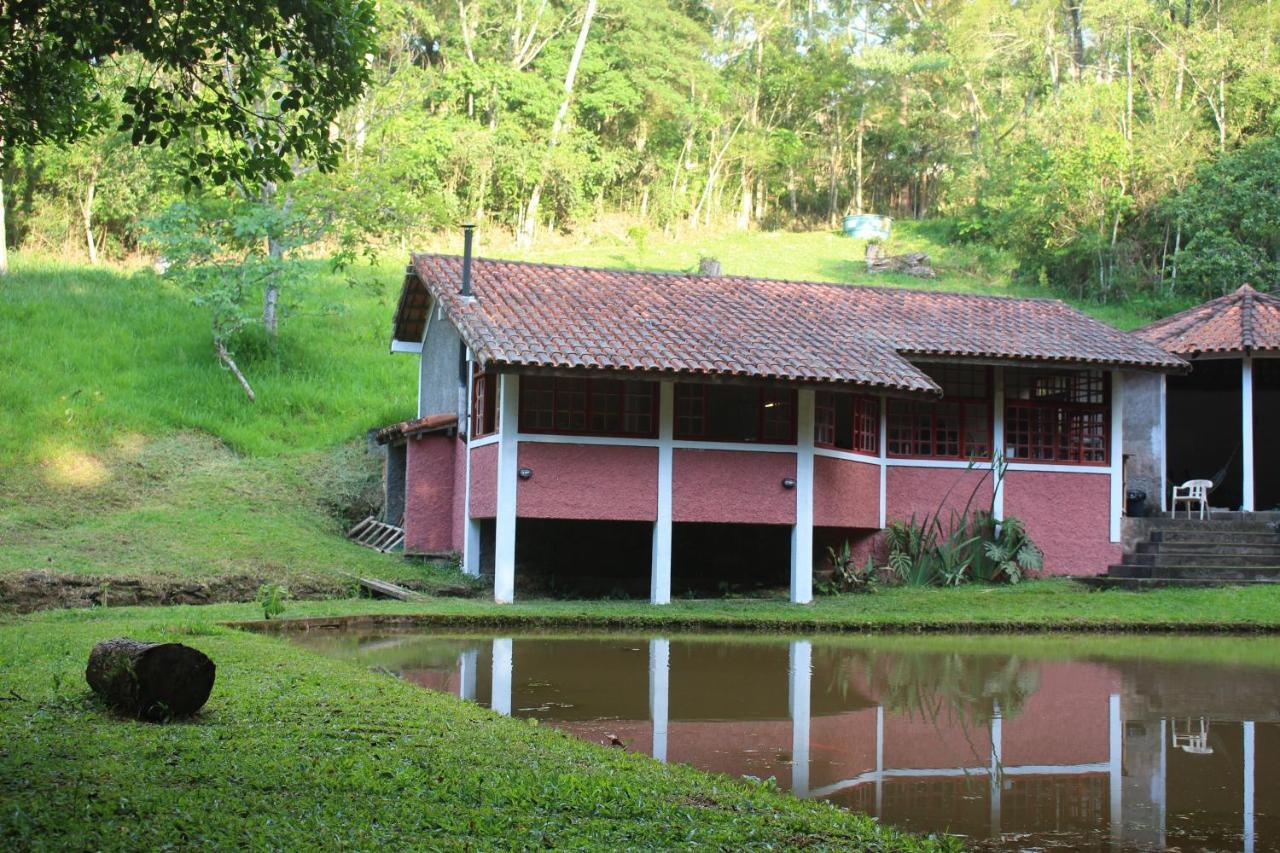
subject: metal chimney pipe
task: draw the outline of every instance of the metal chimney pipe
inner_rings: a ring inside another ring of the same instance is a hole
[[[464,252],[460,295],[467,297],[472,297],[471,281],[472,247],[475,228],[475,224],[464,224]]]

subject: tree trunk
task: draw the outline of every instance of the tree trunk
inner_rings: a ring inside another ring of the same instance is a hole
[[[91,652],[86,671],[86,680],[95,693],[115,709],[128,715],[155,722],[192,715],[205,704],[214,685],[216,665],[200,651],[178,643],[146,643],[127,638],[116,638],[98,643]]]
[[[82,210],[82,216],[89,260],[95,266],[98,262],[98,255],[96,243],[93,232],[93,224],[92,220],[93,208],[96,192],[96,170],[89,179],[85,194],[81,204]]]
[[[551,158],[551,153],[556,145],[571,103],[574,84],[578,67],[583,53],[596,7],[596,0],[587,0],[581,27],[567,71],[564,86],[564,96],[557,113],[550,134],[547,153],[544,159],[543,168],[531,193],[517,243],[526,247],[532,244],[535,232],[540,198],[545,182],[545,174]]]
[[[863,171],[863,154],[865,130],[865,101],[860,107],[859,116],[856,132],[855,175],[855,213],[861,215],[864,211],[863,184],[864,177]]]
[[[215,336],[214,341],[216,356],[230,371],[237,380],[249,398],[250,402],[256,402],[256,396],[250,384],[237,365],[227,349],[224,340],[219,336]]]
[[[0,276],[7,275],[8,271],[7,236],[5,210],[5,201],[3,175],[0,173]]]

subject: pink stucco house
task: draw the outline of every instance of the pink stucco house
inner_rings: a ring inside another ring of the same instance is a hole
[[[420,355],[419,417],[379,432],[404,476],[402,510],[406,552],[460,552],[467,573],[493,573],[496,601],[513,601],[517,573],[576,562],[648,583],[653,604],[667,603],[675,589],[738,572],[789,572],[792,600],[810,601],[814,567],[825,559],[825,545],[846,540],[865,548],[888,521],[968,501],[1022,518],[1044,551],[1047,573],[1095,574],[1119,558],[1124,455],[1121,403],[1126,377],[1184,369],[1180,358],[1055,301],[747,278],[622,271],[478,259],[414,254],[395,314],[391,351]],[[995,493],[988,470],[1000,450],[1009,462],[1007,475]]]

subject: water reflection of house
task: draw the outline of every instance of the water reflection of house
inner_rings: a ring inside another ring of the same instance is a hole
[[[933,831],[943,828],[977,838],[1007,834],[1095,839],[1098,845],[1161,846],[1171,842],[1170,832],[1192,832],[1210,846],[1265,849],[1256,839],[1280,840],[1280,767],[1256,757],[1280,755],[1280,712],[1269,698],[1280,694],[1280,677],[1266,671],[1214,677],[1214,670],[1128,662],[1040,661],[1010,666],[1011,658],[874,654],[837,645],[636,640],[593,642],[539,639],[529,642],[504,639],[462,650],[449,671],[403,671],[405,677],[519,715],[538,716],[584,739],[608,742],[616,738],[630,749],[717,772],[776,779],[799,794],[827,798],[903,827]],[[1175,720],[1204,725],[1209,753],[1182,750],[1173,740]],[[1229,719],[1237,709],[1268,725]],[[1238,684],[1238,697],[1224,696],[1222,684]],[[962,660],[966,669],[958,674],[942,665]]]

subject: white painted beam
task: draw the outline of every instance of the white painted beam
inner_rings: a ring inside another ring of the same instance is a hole
[[[790,641],[789,652],[789,709],[792,722],[792,794],[798,797],[808,796],[809,791],[810,749],[810,718],[812,663],[811,642],[806,640]]]
[[[669,604],[671,599],[673,442],[674,398],[674,382],[662,382],[659,387],[657,501],[656,519],[653,532],[651,567],[651,603],[656,605]]]
[[[652,724],[652,754],[655,759],[665,763],[667,759],[667,748],[669,705],[669,685],[670,641],[665,638],[649,639],[649,696],[650,716]]]
[[[468,348],[466,363],[466,404],[464,408],[464,418],[459,432],[469,438],[465,449],[464,518],[464,534],[462,558],[462,569],[464,573],[473,577],[479,577],[481,556],[481,527],[479,521],[472,518],[471,505],[471,463],[474,446],[471,405],[474,377],[472,354]]]
[[[1253,406],[1254,402],[1252,357],[1246,353],[1241,362],[1241,398],[1242,432],[1243,494],[1242,511],[1253,512],[1255,508],[1254,462],[1254,437]]]
[[[1110,542],[1117,543],[1121,541],[1121,520],[1124,504],[1123,449],[1123,408],[1124,398],[1123,375],[1120,370],[1111,371],[1110,459]]]
[[[993,417],[992,434],[993,442],[992,453],[993,462],[1008,461],[1003,458],[1006,451],[1005,430],[1005,400],[1004,367],[994,367],[993,372]],[[999,477],[994,480],[993,514],[996,521],[1003,520],[1004,510],[1004,488],[1003,477]]]
[[[396,340],[393,339],[391,343],[390,352],[395,353],[421,354],[423,347],[422,341],[416,342]]]
[[[887,524],[887,417],[888,397],[880,395],[879,442],[878,440],[880,469],[879,476],[879,486],[878,525],[882,530]]]
[[[797,394],[797,419],[796,474],[795,479],[796,517],[792,531],[790,596],[793,603],[806,604],[812,602],[813,556],[813,491],[815,392],[810,389],[800,389]]]
[[[501,373],[499,377],[499,406],[498,479],[496,493],[495,575],[494,597],[496,603],[511,603],[514,599],[514,585],[516,537],[518,467],[518,443],[516,439],[519,407],[519,376],[511,373]]]

